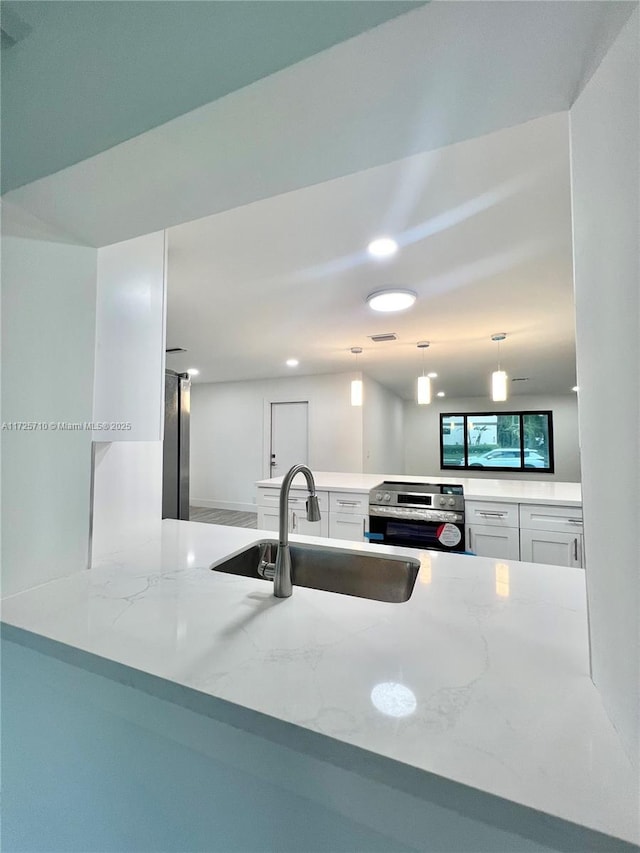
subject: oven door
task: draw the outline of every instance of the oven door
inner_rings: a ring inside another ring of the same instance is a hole
[[[393,518],[371,515],[369,521],[369,541],[381,544],[415,548],[454,552],[463,552],[465,548],[465,537],[464,524],[460,523]]]

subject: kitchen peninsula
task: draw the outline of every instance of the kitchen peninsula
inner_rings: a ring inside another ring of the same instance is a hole
[[[5,599],[2,616],[7,659],[21,679],[28,679],[25,655],[56,657],[49,687],[62,689],[71,671],[80,682],[98,676],[102,687],[91,690],[91,708],[108,693],[108,683],[129,691],[116,710],[141,728],[148,726],[195,752],[226,751],[226,762],[241,764],[264,782],[267,797],[274,784],[328,807],[389,839],[388,849],[439,849],[437,838],[448,838],[449,850],[540,850],[627,851],[638,841],[637,778],[605,713],[589,672],[584,574],[578,570],[417,551],[422,562],[411,599],[403,604],[388,604],[295,586],[291,599],[275,600],[269,582],[210,571],[210,567],[265,537],[261,531],[164,520],[160,537],[92,568]],[[169,722],[140,709],[151,697],[168,708]],[[327,540],[328,545],[380,554],[380,548]],[[206,726],[222,726],[226,735],[216,740]],[[274,779],[274,761],[289,768]],[[180,715],[189,712],[189,723],[181,728]]]
[[[366,541],[369,530],[369,492],[385,481],[400,483],[459,485],[463,486],[466,513],[465,536],[467,549],[479,556],[582,568],[584,548],[582,528],[581,487],[579,483],[536,480],[513,480],[460,477],[391,475],[332,472],[313,472],[323,517],[320,523],[308,523],[296,509],[302,507],[306,493],[302,488],[292,488],[289,507],[292,528],[298,533],[356,541]],[[278,529],[279,491],[282,477],[257,481],[258,527],[274,531]]]

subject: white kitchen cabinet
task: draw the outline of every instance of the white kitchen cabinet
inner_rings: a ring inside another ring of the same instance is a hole
[[[258,514],[257,525],[259,529],[263,529],[271,531],[278,532],[279,528],[279,510],[267,507],[258,507]]]
[[[327,492],[316,492],[321,513],[321,518],[319,522],[309,522],[306,517],[306,501],[308,497],[307,489],[291,489],[289,494],[288,511],[288,524],[289,532],[304,535],[327,537],[329,526],[329,496]],[[280,488],[259,488],[257,501],[258,517],[258,528],[279,532],[279,512]]]
[[[520,541],[518,525],[518,504],[490,501],[465,501],[466,531],[466,548],[478,556],[501,559],[520,560]]]
[[[581,507],[575,507],[543,505],[520,504],[520,528],[534,530],[556,531],[572,534],[582,534],[583,521]]]
[[[365,534],[368,530],[369,517],[368,512],[369,498],[368,493],[330,492],[329,497],[329,538],[360,542],[366,541]]]
[[[288,529],[290,533],[295,533],[303,535],[327,537],[328,533],[329,522],[326,514],[317,522],[311,522],[306,519],[306,510],[294,509],[290,509],[288,513]],[[271,508],[258,507],[258,528],[275,532],[279,532],[279,510],[275,510]]]
[[[520,560],[520,542],[519,531],[517,527],[513,528],[485,525],[467,524],[466,529],[466,549],[473,551],[477,556],[510,560]]]
[[[366,541],[365,534],[368,530],[368,515],[366,516],[354,513],[343,513],[331,512],[329,516],[329,538],[360,542]]]
[[[583,564],[583,537],[581,533],[568,533],[553,531],[521,529],[520,534],[520,559],[524,561],[545,564],[581,568]]]
[[[510,503],[494,501],[485,501],[465,500],[465,516],[467,524],[472,525],[494,526],[504,528],[519,528],[518,504]]]
[[[520,548],[522,560],[536,563],[574,567],[583,567],[582,511],[580,507],[574,507],[550,505],[534,505],[520,504]]]
[[[309,522],[306,518],[306,501],[309,493],[303,488],[290,490],[288,508],[289,532],[304,535],[327,537],[344,540],[361,542],[366,541],[364,534],[368,531],[368,493],[357,493],[316,491],[322,519],[318,522]],[[258,508],[258,528],[273,531],[279,530],[279,511],[280,491],[279,487],[258,487],[257,507]]]

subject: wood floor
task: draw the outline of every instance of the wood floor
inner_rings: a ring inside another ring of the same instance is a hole
[[[195,506],[190,506],[190,521],[201,522],[230,526],[257,529],[257,513],[232,511],[221,509],[213,509]]]

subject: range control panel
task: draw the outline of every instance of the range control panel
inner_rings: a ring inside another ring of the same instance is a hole
[[[369,499],[370,506],[390,506],[412,508],[426,508],[457,512],[464,512],[464,498],[462,485],[429,484],[385,481],[378,485],[370,492]]]

